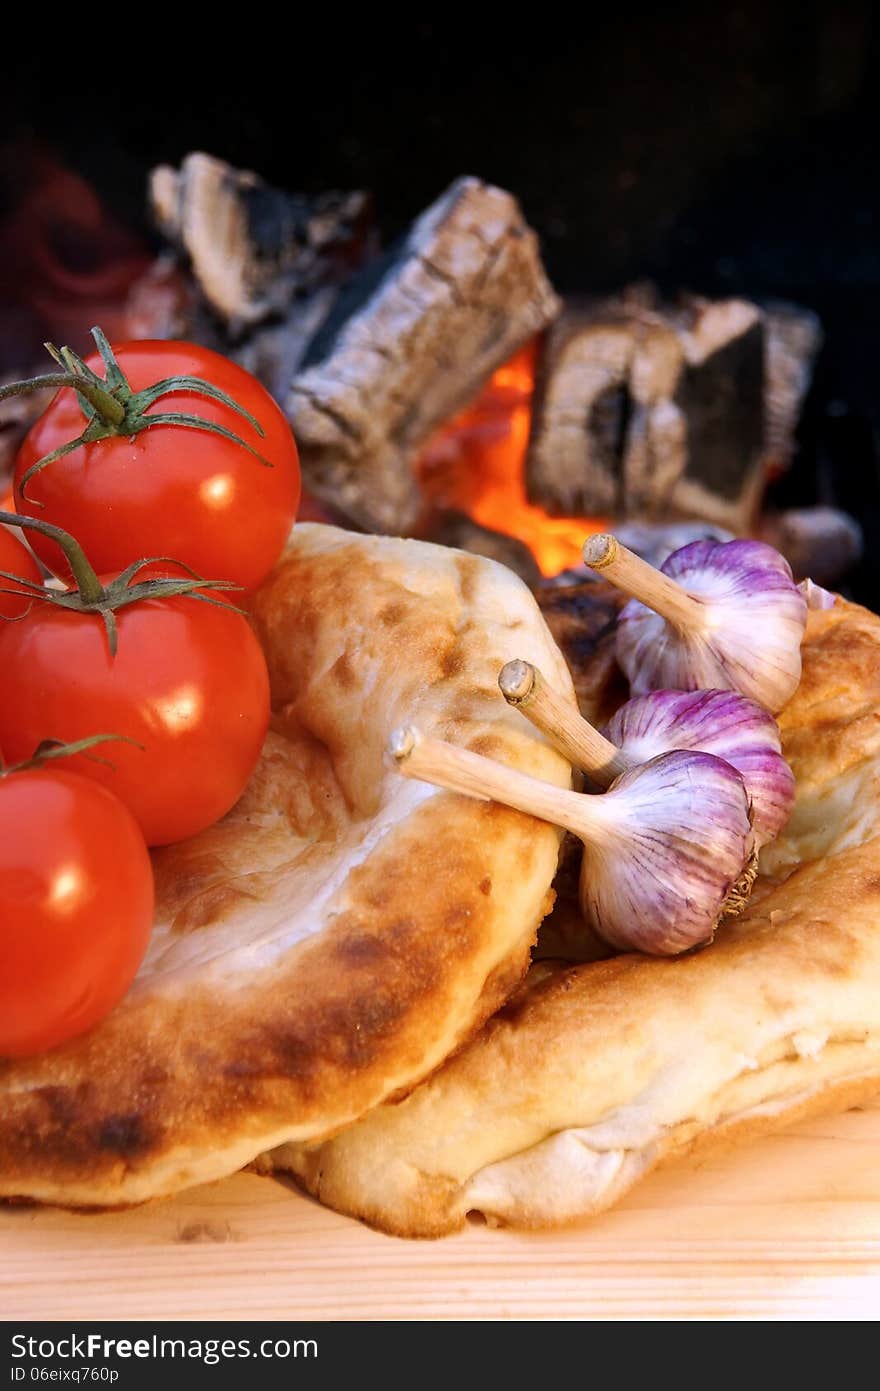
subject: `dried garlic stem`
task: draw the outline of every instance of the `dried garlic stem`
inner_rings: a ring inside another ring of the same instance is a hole
[[[692,596],[680,585],[647,563],[609,534],[597,534],[588,538],[583,547],[583,557],[586,565],[599,572],[618,588],[635,598],[666,619],[681,632],[699,631],[705,627],[708,615],[706,606]]]
[[[423,734],[411,725],[394,731],[389,741],[388,751],[404,774],[481,800],[494,800],[569,830],[582,838],[594,828],[594,818],[588,814],[591,799],[520,772],[494,760]]]
[[[631,765],[618,748],[583,719],[575,709],[548,684],[540,671],[530,663],[519,659],[506,663],[499,676],[499,686],[506,701],[517,708],[554,743],[555,747],[572,763],[586,772],[600,786],[607,787]]]
[[[423,735],[410,726],[393,733],[388,749],[403,773],[482,800],[491,799],[568,829],[585,843],[580,880],[580,902],[585,921],[607,941],[624,949],[644,950],[656,955],[673,955],[711,940],[722,912],[738,911],[749,886],[750,821],[746,793],[740,774],[725,761],[698,751],[674,751],[624,773],[608,793],[590,796],[558,788],[475,753]]]

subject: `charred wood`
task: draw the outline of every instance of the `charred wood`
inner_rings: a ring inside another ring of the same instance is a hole
[[[766,479],[763,455],[764,429],[764,328],[758,307],[739,300],[712,302],[694,300],[682,314],[672,318],[671,330],[681,346],[681,361],[672,369],[670,350],[660,372],[649,371],[651,386],[647,392],[640,391],[638,360],[633,375],[635,401],[633,434],[643,418],[647,444],[646,451],[629,451],[623,468],[629,513],[642,510],[649,516],[693,516],[739,531],[747,529],[759,509]]]
[[[738,299],[716,302],[690,298],[675,306],[664,305],[648,287],[640,286],[618,297],[589,306],[568,306],[548,336],[540,372],[526,466],[529,497],[556,515],[610,513],[660,520],[694,516],[737,532],[749,529],[767,482],[769,456],[789,457],[794,426],[808,380],[817,327],[812,317],[789,309],[768,319],[757,306]]]
[[[184,159],[179,170],[164,165],[152,170],[149,191],[152,214],[161,233],[186,257],[203,298],[233,338],[256,324],[285,313],[296,297],[306,295],[322,285],[341,282],[363,260],[372,237],[370,199],[364,192],[330,192],[312,198],[271,188],[257,175],[196,151]]]
[[[420,447],[434,429],[470,400],[495,369],[556,316],[559,304],[542,267],[537,239],[510,193],[467,177],[457,182],[418,219],[402,243],[379,262],[367,267],[350,282],[310,349],[303,370],[295,377],[285,403],[300,449],[305,479],[311,490],[365,528],[394,532],[411,531],[423,505],[413,468]]]
[[[628,385],[634,342],[627,322],[605,321],[588,307],[569,303],[546,337],[535,385],[534,417],[541,424],[533,431],[527,462],[528,487],[532,498],[561,516],[616,513],[621,501],[622,467],[628,404]]]
[[[541,572],[530,548],[518,538],[484,527],[462,512],[449,509],[437,513],[425,535],[429,541],[470,552],[498,562],[508,567],[534,588],[541,582]]]

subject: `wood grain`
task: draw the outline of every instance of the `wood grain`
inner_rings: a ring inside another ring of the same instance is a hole
[[[803,1124],[711,1162],[679,1162],[652,1176],[614,1210],[591,1223],[553,1233],[527,1234],[473,1227],[441,1242],[409,1243],[386,1237],[321,1208],[282,1182],[246,1174],[128,1212],[85,1215],[32,1207],[0,1211],[0,1316],[7,1320],[34,1318],[155,1318],[159,1319],[354,1318],[877,1318],[880,1306],[880,1099],[869,1108]]]

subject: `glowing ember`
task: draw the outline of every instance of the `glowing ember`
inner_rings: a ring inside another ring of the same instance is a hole
[[[522,539],[531,549],[543,574],[549,576],[581,563],[582,542],[589,534],[607,529],[608,520],[597,517],[558,518],[528,501],[525,490],[524,464],[530,426],[537,348],[536,339],[496,371],[475,402],[444,425],[428,444],[417,466],[423,490],[437,505],[463,511],[483,526]]]

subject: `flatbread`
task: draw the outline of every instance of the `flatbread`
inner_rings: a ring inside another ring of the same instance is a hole
[[[156,853],[158,917],[147,958],[129,995],[107,1020],[86,1036],[33,1060],[0,1062],[0,1195],[84,1206],[133,1203],[236,1171],[266,1149],[288,1140],[326,1136],[429,1074],[505,1000],[523,977],[539,923],[551,903],[560,834],[544,823],[490,803],[468,800],[401,777],[382,757],[390,730],[405,721],[567,787],[572,771],[501,699],[496,684],[499,666],[516,655],[546,667],[575,701],[568,671],[527,588],[510,571],[488,560],[413,541],[357,536],[320,525],[297,526],[286,556],[255,602],[255,620],[270,662],[274,723],[258,768],[242,801],[222,823],[189,842]]]
[[[454,1231],[473,1210],[491,1222],[526,1227],[550,1226],[598,1213],[667,1156],[738,1140],[815,1112],[854,1105],[880,1088],[880,619],[839,599],[832,610],[810,612],[803,652],[803,681],[779,719],[785,748],[799,785],[794,815],[783,837],[765,851],[752,906],[703,951],[671,960],[629,955],[583,965],[539,962],[521,992],[494,1017],[473,1042],[403,1102],[381,1107],[325,1145],[284,1147],[270,1162],[293,1173],[323,1202],[401,1236],[434,1236]]]

